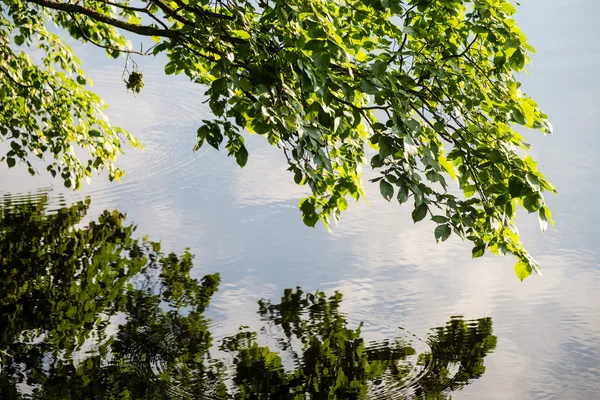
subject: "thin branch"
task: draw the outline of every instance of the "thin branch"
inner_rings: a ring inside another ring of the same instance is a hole
[[[177,13],[171,8],[166,4],[161,1],[163,0],[152,0],[152,2],[158,6],[167,16],[171,17],[179,22],[184,24],[187,25],[194,25],[194,23],[186,18],[182,16]]]
[[[14,83],[22,88],[23,88],[27,89],[35,87],[32,85],[26,85],[17,81],[16,79],[12,77],[10,73],[1,66],[0,67],[0,72],[3,72],[6,77],[7,77]]]
[[[487,198],[475,173],[475,169],[471,163],[469,159],[473,158],[470,147],[467,145],[465,149],[468,157],[469,158],[465,157],[464,160],[467,167],[470,170],[471,176],[476,187],[482,202],[487,203]],[[421,111],[411,105],[411,107],[430,127],[436,131],[434,126],[425,116]],[[446,137],[439,132],[438,132],[442,138],[457,146],[462,148],[457,141],[450,136]],[[465,127],[457,119],[454,115],[450,115],[450,118],[465,131],[467,131]],[[455,128],[454,131],[464,143],[467,143],[462,134],[460,129]],[[431,108],[428,103],[423,103],[428,105],[429,108]],[[445,135],[449,134],[444,130]]]
[[[114,6],[121,9],[126,10],[138,12],[142,12],[144,13],[148,11],[145,8],[135,7],[130,6],[115,2],[114,2],[107,0],[92,0],[95,1],[100,2],[105,4]]]
[[[500,90],[500,88],[488,77],[489,71],[487,72],[484,70],[468,56],[464,56],[471,64],[473,66],[477,69],[482,73],[484,78],[490,83],[492,87],[498,90]]]
[[[340,102],[344,104],[352,107],[357,110],[361,111],[365,110],[382,110],[388,112],[387,107],[379,106],[372,106],[364,107],[356,106],[356,105],[352,103],[342,99],[336,96],[335,94],[331,93],[332,98],[333,97]]]
[[[150,12],[147,7],[143,8],[127,6],[121,4],[106,0],[94,0],[108,5],[112,5],[116,7],[120,8],[124,10],[134,11],[138,12],[143,13],[149,16],[159,24],[166,30],[169,30],[169,27],[162,21],[151,12]]]
[[[148,53],[144,53],[137,51],[123,48],[119,48],[101,44],[96,42],[89,37],[81,27],[75,15],[75,14],[69,12],[68,14],[79,28],[83,37],[89,42],[94,45],[98,47],[103,48],[107,50],[116,51],[123,53],[130,54],[135,54],[147,57]]]
[[[451,55],[445,58],[444,60],[447,60],[453,58],[459,58],[466,54],[471,48],[473,45],[478,39],[479,34],[476,34],[474,40],[466,47],[464,51],[460,53],[455,55]]]
[[[436,130],[434,124],[432,124],[430,120],[416,107],[415,107],[411,104],[410,106],[412,110],[416,112],[430,127],[432,129],[436,132],[445,140],[449,143],[454,144],[455,144],[454,140],[452,138],[448,133],[444,131],[443,133]]]
[[[201,7],[200,8],[192,7],[180,0],[173,0],[179,7],[174,11],[176,12],[184,9],[193,13],[197,16],[208,17],[219,18],[234,21],[235,17],[211,11]]]

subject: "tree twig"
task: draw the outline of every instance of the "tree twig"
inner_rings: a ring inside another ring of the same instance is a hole
[[[89,42],[94,45],[98,47],[103,48],[107,50],[116,51],[123,53],[130,54],[135,54],[145,56],[149,55],[148,54],[133,50],[126,49],[122,48],[118,48],[101,44],[91,39],[85,32],[81,27],[75,15],[75,14],[68,12],[72,19],[79,28],[83,37]]]
[[[10,73],[1,66],[0,67],[0,72],[3,72],[7,77],[10,80],[14,83],[22,88],[23,88],[27,89],[35,87],[32,85],[26,85],[17,81],[16,79],[12,77]]]

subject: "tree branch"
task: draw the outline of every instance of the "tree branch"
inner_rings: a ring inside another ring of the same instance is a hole
[[[133,33],[144,36],[156,36],[161,37],[174,38],[178,36],[176,31],[141,25],[136,25],[114,18],[80,5],[64,3],[52,0],[25,0],[25,2],[35,4],[52,9],[69,13],[76,13],[88,16],[96,20]]]

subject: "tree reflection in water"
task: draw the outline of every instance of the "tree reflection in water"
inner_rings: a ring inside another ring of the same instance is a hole
[[[445,399],[484,373],[484,357],[497,346],[490,318],[468,321],[454,317],[444,326],[432,330],[427,340],[432,351],[418,354],[408,341],[396,337],[376,343],[366,341],[360,327],[351,328],[340,308],[343,294],[305,293],[299,288],[286,290],[278,304],[263,299],[258,305],[258,312],[276,342],[272,349],[259,343],[259,333],[243,327],[236,333],[213,344],[209,322],[204,316],[212,295],[218,290],[219,274],[207,275],[200,280],[190,278],[193,256],[187,250],[181,255],[162,253],[159,243],[135,237],[135,226],[125,224],[125,216],[116,211],[104,211],[97,220],[81,226],[89,206],[89,200],[48,212],[48,197],[44,196],[18,198],[4,196],[0,217],[0,399],[197,399],[351,399],[384,398]]]

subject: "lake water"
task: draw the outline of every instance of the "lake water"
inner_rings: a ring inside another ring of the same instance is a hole
[[[543,266],[543,274],[520,282],[513,272],[514,258],[488,256],[472,261],[469,245],[454,238],[436,246],[430,223],[412,224],[410,209],[383,201],[375,184],[365,183],[369,201],[351,206],[331,235],[321,226],[311,229],[303,225],[297,205],[306,188],[295,186],[282,154],[260,137],[249,137],[249,164],[241,171],[232,158],[208,148],[192,153],[196,129],[208,112],[202,104],[203,88],[187,83],[184,77],[165,77],[159,60],[137,59],[147,84],[138,96],[127,93],[121,77],[123,61],[108,61],[97,48],[76,46],[88,74],[96,83],[95,90],[109,105],[110,121],[131,131],[144,144],[145,152],[131,151],[119,161],[128,174],[121,185],[97,178],[77,194],[68,192],[47,176],[28,177],[26,170],[0,168],[0,195],[10,195],[15,201],[27,194],[48,193],[47,211],[57,210],[89,196],[92,202],[84,222],[95,220],[105,208],[126,213],[128,223],[138,225],[137,234],[162,242],[163,251],[181,254],[186,247],[195,255],[192,276],[198,278],[218,272],[222,281],[206,313],[214,323],[209,327],[216,340],[235,334],[241,324],[257,330],[266,322],[257,312],[260,298],[278,303],[286,288],[301,287],[304,292],[343,293],[340,311],[352,329],[362,322],[365,337],[378,342],[400,336],[409,338],[417,353],[432,351],[432,328],[445,326],[451,317],[463,316],[455,321],[492,322],[497,344],[484,355],[485,374],[450,394],[457,399],[594,399],[600,391],[600,265],[598,259],[600,216],[597,202],[600,195],[600,78],[600,26],[596,20],[600,13],[600,4],[595,0],[528,0],[518,9],[518,21],[537,51],[523,87],[551,117],[555,133],[547,138],[536,132],[526,132],[541,169],[559,189],[559,195],[548,198],[557,227],[541,235],[536,218],[523,215],[520,227],[524,243]],[[449,368],[458,361],[449,356],[446,364]],[[415,360],[408,362],[417,372]]]

